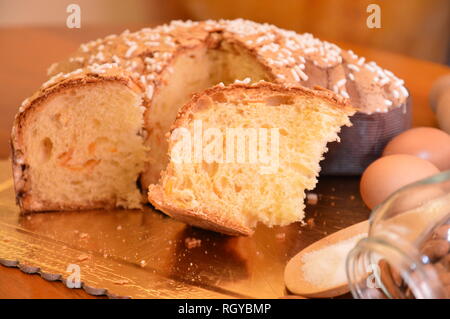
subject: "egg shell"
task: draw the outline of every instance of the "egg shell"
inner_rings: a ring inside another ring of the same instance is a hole
[[[450,134],[450,89],[444,93],[440,96],[439,101],[437,106],[436,115],[439,127],[444,131],[449,134]]]
[[[450,135],[444,131],[431,127],[417,127],[406,131],[393,138],[386,146],[383,152],[383,156],[398,154],[407,154],[416,156],[429,161],[442,171],[450,169]],[[449,125],[450,123],[450,112],[449,114]]]
[[[367,167],[361,178],[360,187],[361,197],[367,206],[372,209],[389,197],[393,193],[402,187],[427,177],[431,176],[440,172],[438,168],[430,162],[412,155],[397,154],[383,157],[380,158]]]

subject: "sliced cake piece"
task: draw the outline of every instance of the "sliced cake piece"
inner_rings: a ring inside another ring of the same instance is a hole
[[[77,70],[71,73],[57,75],[43,85],[41,89],[23,103],[16,117],[12,134],[13,169],[17,201],[22,212],[105,208],[123,207],[128,208],[140,208],[144,199],[137,184],[148,156],[143,137],[144,112],[142,90],[125,72],[107,64]]]
[[[349,117],[355,111],[343,98],[323,89],[312,90],[301,87],[290,87],[261,81],[251,85],[243,84],[219,85],[195,95],[181,110],[172,128],[169,139],[169,163],[157,185],[150,185],[148,194],[149,200],[156,208],[173,217],[192,225],[232,235],[250,235],[259,221],[269,226],[289,224],[303,219],[305,191],[315,187],[320,169],[319,163],[327,150],[326,143],[337,140],[341,126],[350,124]]]

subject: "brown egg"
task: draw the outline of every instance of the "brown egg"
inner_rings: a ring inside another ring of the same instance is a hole
[[[397,154],[407,154],[416,156],[429,161],[442,171],[450,169],[450,135],[443,131],[436,128],[428,127],[417,127],[406,131],[395,137],[387,144],[383,152],[383,156]]]
[[[439,79],[434,82],[429,94],[429,100],[431,107],[434,112],[436,112],[439,100],[444,93],[450,91],[450,74],[449,74],[439,78]]]
[[[360,190],[362,198],[366,205],[372,209],[386,199],[386,198],[397,190],[406,185],[432,175],[439,173],[439,169],[430,162],[415,156],[402,154],[391,155],[380,158],[367,167],[361,178],[360,185]]]
[[[441,94],[440,98],[438,102],[436,113],[436,116],[440,129],[444,131],[449,134],[450,134],[450,89],[442,94]]]

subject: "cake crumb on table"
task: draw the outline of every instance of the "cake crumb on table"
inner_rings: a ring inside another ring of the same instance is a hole
[[[79,262],[85,261],[89,259],[89,255],[86,254],[82,254],[78,256],[77,259]]]
[[[119,279],[121,280],[116,280],[115,279],[114,284],[119,285],[124,285],[129,283],[129,281],[125,279]]]
[[[193,237],[187,237],[185,240],[185,244],[186,248],[191,249],[202,246],[201,245],[201,239],[191,238]]]
[[[307,203],[311,205],[316,205],[318,202],[318,195],[315,193],[309,193],[306,195],[307,199]]]
[[[275,235],[276,239],[281,240],[285,240],[286,236],[287,235],[283,232],[284,233],[278,233]]]
[[[306,223],[307,223],[308,226],[312,228],[313,226],[314,228],[315,224],[314,218],[309,218]]]

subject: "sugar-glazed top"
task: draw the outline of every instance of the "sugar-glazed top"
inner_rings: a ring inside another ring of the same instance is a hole
[[[188,21],[176,21],[153,28],[146,28],[133,33],[126,31],[119,35],[112,35],[81,45],[77,52],[66,61],[52,65],[49,70],[49,74],[73,72],[80,68],[89,67],[101,70],[101,64],[114,64],[125,70],[145,88],[146,97],[151,100],[155,87],[159,85],[161,80],[159,76],[166,68],[170,68],[172,59],[181,51],[200,45],[204,45],[210,41],[213,33],[221,40],[234,42],[246,48],[273,76],[273,82],[310,87],[319,86],[327,88],[344,97],[349,98],[352,104],[362,112],[369,114],[376,112],[386,112],[405,103],[408,93],[402,80],[398,78],[391,72],[380,67],[374,62],[367,62],[364,57],[360,57],[350,50],[343,50],[334,44],[314,38],[310,33],[300,34],[267,24],[261,24],[241,19],[216,21],[210,20],[198,22]]]

